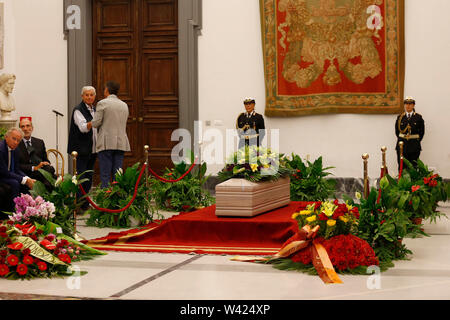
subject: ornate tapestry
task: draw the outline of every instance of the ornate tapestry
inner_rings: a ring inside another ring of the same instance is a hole
[[[400,113],[403,107],[404,63],[404,0],[260,0],[266,94],[266,104],[265,115],[270,116],[294,116],[329,113],[352,113],[379,114]]]

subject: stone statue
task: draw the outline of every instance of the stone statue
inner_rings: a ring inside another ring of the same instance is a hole
[[[15,81],[16,77],[14,74],[0,74],[0,102],[1,120],[12,120],[11,116],[11,112],[15,110],[15,102],[13,97],[11,94],[14,88]]]

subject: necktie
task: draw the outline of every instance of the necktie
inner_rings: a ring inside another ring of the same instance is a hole
[[[14,172],[15,167],[14,162],[14,155],[13,150],[9,150],[10,160],[9,167],[8,165],[9,169],[10,172]]]
[[[8,171],[10,171],[11,167],[11,150],[8,150]]]
[[[26,142],[26,147],[29,154],[31,151],[31,144],[29,140],[27,141]]]

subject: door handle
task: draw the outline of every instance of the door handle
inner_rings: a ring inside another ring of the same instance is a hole
[[[139,117],[138,120],[139,122],[143,122],[143,117]]]
[[[132,121],[136,121],[137,120],[135,116],[134,118],[133,116]]]

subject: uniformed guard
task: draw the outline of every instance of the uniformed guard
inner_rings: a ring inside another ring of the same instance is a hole
[[[403,141],[404,145],[403,150],[403,157],[409,161],[415,166],[417,165],[417,159],[419,158],[421,151],[421,144],[425,131],[424,121],[421,115],[415,112],[415,100],[411,97],[407,97],[404,101],[404,112],[398,116],[395,125],[395,130],[397,138],[396,150],[398,163],[400,168],[400,151],[399,142]]]
[[[236,126],[240,138],[239,143],[239,148],[241,148],[245,145],[255,145],[259,146],[263,139],[265,135],[265,128],[264,119],[262,115],[255,112],[255,99],[251,98],[246,98],[244,101],[246,112],[240,114],[237,119]]]

